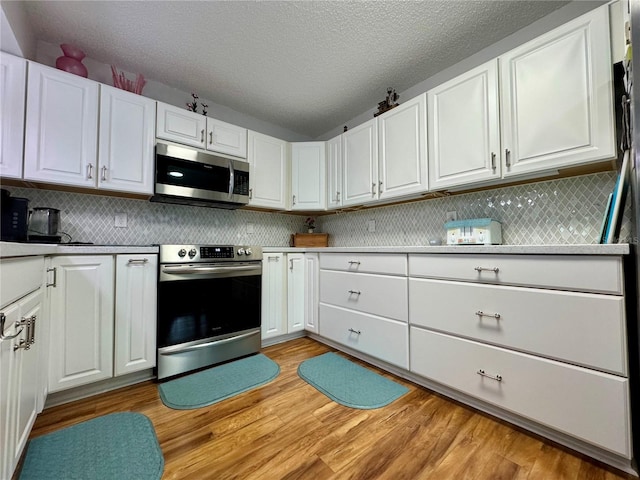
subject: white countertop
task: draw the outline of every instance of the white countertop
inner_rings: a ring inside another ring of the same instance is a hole
[[[559,255],[623,255],[631,253],[629,244],[584,244],[582,245],[474,245],[410,246],[390,246],[386,247],[378,246],[348,247],[297,248],[291,247],[263,247],[263,252],[267,253],[280,252],[356,253],[419,253],[442,254],[458,253],[467,254],[536,254]]]
[[[4,258],[9,257],[70,254],[74,255],[89,254],[117,254],[122,253],[129,254],[158,253],[159,249],[158,245],[67,245],[45,244],[26,243],[0,242],[0,257]]]

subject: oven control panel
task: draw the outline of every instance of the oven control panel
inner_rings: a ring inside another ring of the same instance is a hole
[[[201,262],[224,261],[249,261],[262,260],[262,248],[258,246],[209,245],[160,245],[160,263],[188,263]]]

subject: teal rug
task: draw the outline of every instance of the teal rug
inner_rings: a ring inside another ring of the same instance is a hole
[[[372,409],[384,406],[392,402],[409,391],[407,388],[380,375],[370,370],[352,362],[334,353],[330,352],[304,361],[298,366],[298,374],[302,379],[333,400],[343,405],[358,409]]]
[[[276,378],[281,370],[278,364],[259,352],[258,354],[214,367],[160,384],[158,388],[162,400],[165,405],[174,409],[194,409],[210,405],[267,383]]]
[[[132,412],[110,414],[90,420],[29,440],[23,465],[19,476],[20,480],[41,480],[45,479],[66,480],[82,479],[91,480],[160,480],[164,469],[164,459],[152,423],[145,415]]]

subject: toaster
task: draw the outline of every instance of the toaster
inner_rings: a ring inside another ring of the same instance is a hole
[[[478,218],[476,219],[457,220],[445,223],[446,235],[446,242],[449,245],[464,244],[478,244],[491,245],[502,244],[502,238],[501,223],[490,218]]]

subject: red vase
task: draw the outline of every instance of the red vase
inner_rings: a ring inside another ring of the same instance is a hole
[[[85,53],[73,45],[67,44],[61,44],[60,46],[64,54],[63,56],[57,58],[56,63],[56,68],[83,77],[88,77],[88,72],[86,67],[82,64],[81,60],[85,57]]]

